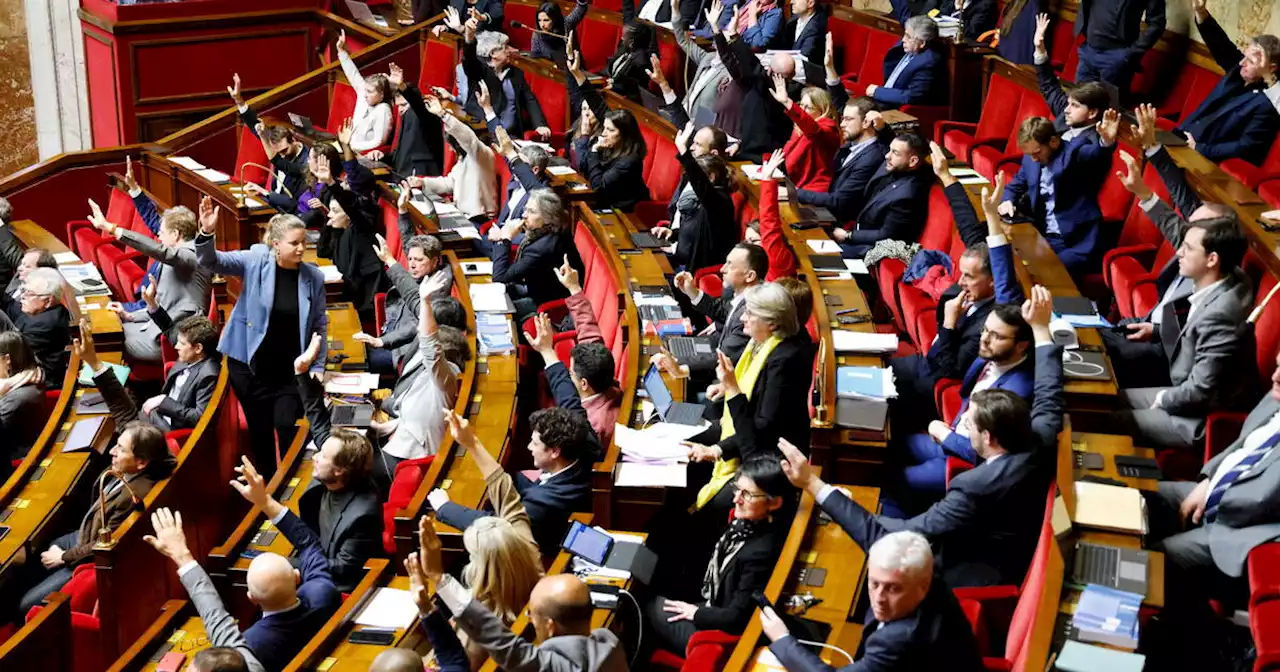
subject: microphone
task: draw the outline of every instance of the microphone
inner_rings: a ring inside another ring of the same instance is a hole
[[[111,531],[107,526],[107,520],[104,493],[104,485],[108,476],[112,476],[118,479],[124,487],[130,494],[132,510],[143,511],[142,501],[130,484],[111,469],[107,469],[100,475],[97,486],[100,514],[103,526],[98,530],[98,544],[110,545],[111,539]]]
[[[528,30],[534,33],[540,34],[559,39],[565,39],[564,35],[546,31],[531,27],[517,21],[511,21],[510,24],[513,28],[516,28]]]

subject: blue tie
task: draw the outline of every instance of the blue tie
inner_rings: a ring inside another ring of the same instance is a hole
[[[1276,433],[1255,448],[1236,465],[1222,477],[1207,498],[1204,517],[1206,524],[1214,521],[1221,500],[1230,486],[1241,476],[1257,464],[1268,451],[1280,442],[1280,433]]]

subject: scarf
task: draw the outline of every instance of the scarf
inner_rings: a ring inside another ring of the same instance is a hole
[[[33,384],[38,385],[42,383],[44,378],[43,371],[40,367],[36,366],[29,369],[17,373],[7,378],[0,379],[0,397],[12,391],[29,384]]]
[[[751,521],[735,518],[717,542],[705,573],[701,593],[702,597],[709,605],[720,593],[724,572],[730,562],[743,547],[746,541],[755,535],[760,528],[762,521]]]
[[[776,0],[749,0],[737,10],[739,34],[743,33],[754,26],[757,22],[759,16],[776,7]],[[754,20],[750,17],[749,8],[753,2],[758,6],[757,18]]]
[[[741,391],[750,401],[757,380],[764,368],[768,358],[772,352],[782,340],[776,333],[764,341],[745,350],[736,365],[734,371]],[[739,460],[735,458],[729,460],[717,459],[714,465],[711,479],[699,492],[694,506],[695,510],[703,508],[734,476],[739,466]],[[721,419],[721,442],[736,434],[732,414],[726,412]]]

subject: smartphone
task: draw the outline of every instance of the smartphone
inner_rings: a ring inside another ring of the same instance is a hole
[[[241,552],[240,556],[245,559],[252,559],[257,557],[263,553],[264,551],[257,549],[247,549]]]
[[[762,592],[755,592],[752,597],[762,609],[771,609],[775,615],[780,613],[778,609],[774,605]]]
[[[394,630],[373,628],[366,628],[361,630],[353,631],[348,638],[349,642],[357,644],[369,644],[382,646],[391,645],[394,641]]]

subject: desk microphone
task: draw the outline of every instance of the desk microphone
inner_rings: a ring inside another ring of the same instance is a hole
[[[558,39],[565,39],[565,36],[560,34],[545,31],[529,26],[517,21],[511,21],[510,24],[513,28],[516,28],[528,30],[533,33],[541,34],[550,37]]]

